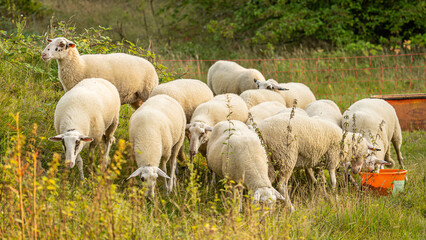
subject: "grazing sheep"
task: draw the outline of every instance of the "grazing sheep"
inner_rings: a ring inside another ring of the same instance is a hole
[[[246,122],[246,124],[250,126],[254,124],[258,124],[265,119],[278,113],[286,109],[287,109],[286,106],[279,102],[275,101],[268,101],[259,104],[250,108],[248,113],[252,115],[251,116]]]
[[[191,119],[193,113],[196,108],[199,105],[210,100],[214,97],[212,92],[208,86],[200,80],[188,79],[178,79],[176,80],[161,84],[154,88],[150,96],[150,97],[161,94],[165,94],[175,99],[182,107],[185,113],[186,117],[187,123],[189,123]]]
[[[209,68],[207,76],[207,83],[208,85],[215,95],[220,94],[231,93],[240,94],[246,90],[251,89],[256,89],[257,87],[253,80],[265,81],[264,77],[258,70],[254,69],[248,69],[241,66],[238,63],[230,61],[221,61],[216,62]]]
[[[309,87],[302,83],[291,82],[278,84],[275,80],[271,79],[267,79],[269,80],[263,82],[257,81],[258,89],[264,89],[281,90],[285,89],[287,91],[278,91],[284,98],[286,102],[286,107],[292,107],[296,99],[297,101],[296,106],[300,108],[304,109],[307,105],[316,100],[315,96],[312,92]]]
[[[85,78],[103,78],[109,81],[116,86],[120,95],[121,104],[129,104],[136,109],[148,98],[150,93],[158,84],[158,76],[154,67],[150,62],[143,58],[123,53],[103,54],[89,54],[80,56],[75,43],[63,37],[59,37],[52,40],[48,39],[49,43],[44,50],[41,57],[45,61],[56,59],[58,63],[59,73],[59,78],[65,91],[68,91]]]
[[[321,161],[321,157],[325,156],[325,165],[330,174],[331,184],[334,190],[336,183],[336,179],[335,170],[339,165],[350,161],[352,165],[352,170],[355,174],[359,172],[366,158],[370,155],[369,144],[360,134],[354,133],[347,133],[342,144],[343,133],[341,129],[333,123],[325,120],[312,118],[300,115],[293,115],[286,113],[281,113],[268,118],[261,122],[258,127],[268,148],[271,152],[271,163],[274,169],[277,173],[278,182],[278,189],[285,199],[286,205],[294,209],[288,195],[287,187],[289,179],[294,169],[303,168],[305,169],[317,167]]]
[[[267,155],[256,133],[252,132],[243,122],[233,120],[231,121],[222,121],[216,124],[211,134],[210,139],[207,145],[207,159],[208,167],[216,174],[222,178],[228,178],[237,182],[241,182],[250,190],[254,191],[254,201],[270,203],[279,199],[284,200],[281,194],[273,188],[268,177],[268,172]]]
[[[205,103],[199,105],[195,110],[192,116],[190,123],[186,125],[186,129],[190,132],[190,144],[189,149],[191,160],[199,150],[205,156],[206,156],[205,152],[206,144],[209,138],[210,133],[216,124],[221,121],[227,120],[227,116],[231,120],[238,120],[244,122],[246,122],[248,118],[248,109],[246,104],[238,95],[230,93],[231,94],[224,94],[215,96],[214,98]]]
[[[73,168],[76,162],[80,173],[80,178],[84,180],[83,163],[80,153],[87,143],[91,142],[89,151],[92,157],[94,156],[94,149],[96,145],[102,142],[104,143],[105,164],[109,164],[109,159],[108,155],[112,144],[115,140],[113,135],[118,125],[119,120],[120,102],[119,94],[115,86],[103,79],[94,78],[85,79],[77,84],[74,88],[64,94],[57,104],[54,117],[55,129],[58,135],[48,139],[52,141],[62,141],[63,146],[65,153],[65,163],[67,167]]]
[[[275,101],[283,104],[286,105],[286,101],[280,93],[278,92],[265,89],[249,89],[240,94],[240,97],[246,102],[247,106],[249,109],[264,102],[271,101]]]
[[[174,99],[167,95],[158,95],[151,97],[138,108],[132,115],[129,122],[129,138],[133,146],[138,169],[129,176],[128,179],[133,177],[140,176],[141,180],[146,183],[147,189],[147,196],[153,198],[155,185],[158,175],[170,180],[164,182],[168,193],[172,192],[175,179],[176,159],[178,153],[183,143],[185,135],[185,122],[186,124],[185,114],[179,103]],[[168,161],[170,168],[170,177],[166,174]]]
[[[391,141],[395,149],[400,166],[404,169],[403,158],[401,152],[402,137],[400,124],[394,108],[390,104],[383,100],[379,99],[362,99],[353,104],[344,112],[342,125],[345,130],[363,133],[370,143],[378,146],[382,151],[376,153],[375,157],[381,160],[383,159],[392,164],[389,166],[394,166],[395,162],[390,155],[390,143]],[[375,170],[370,167],[369,171]]]
[[[334,123],[341,128],[342,126],[342,114],[339,108],[335,102],[331,100],[327,100],[323,99],[322,100],[318,100],[311,103],[306,106],[305,110],[307,114],[311,117],[317,117],[331,122]]]

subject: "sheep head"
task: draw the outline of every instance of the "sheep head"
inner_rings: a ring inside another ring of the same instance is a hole
[[[281,87],[275,80],[271,79],[269,79],[265,81],[259,81],[255,79],[254,80],[254,81],[257,85],[259,90],[260,89],[277,90],[288,90],[288,89]]]
[[[65,38],[61,37],[53,39],[48,39],[49,44],[46,47],[43,51],[41,56],[44,61],[48,61],[52,59],[63,59],[67,57],[69,50],[76,47],[76,45],[71,41]]]
[[[147,191],[145,192],[146,196],[152,199],[154,198],[154,190],[157,178],[160,176],[166,178],[170,178],[166,173],[159,168],[157,167],[148,166],[144,166],[139,168],[130,175],[126,180],[128,180],[131,178],[139,176],[142,181],[147,188]]]
[[[77,156],[81,151],[86,143],[92,142],[94,138],[91,138],[82,134],[75,130],[70,130],[65,133],[52,137],[49,138],[50,141],[59,142],[57,141],[62,141],[63,148],[65,152],[65,165],[69,168],[73,168],[75,164]]]
[[[279,200],[284,200],[284,198],[277,190],[272,187],[261,187],[263,188],[259,188],[255,191],[254,196],[253,202],[258,202],[265,203],[269,204],[274,202],[278,199]]]
[[[190,143],[189,150],[191,162],[198,151],[199,147],[203,144],[207,142],[210,136],[210,134],[213,129],[213,128],[206,124],[201,122],[194,122],[186,125],[186,130],[189,131],[190,137]]]

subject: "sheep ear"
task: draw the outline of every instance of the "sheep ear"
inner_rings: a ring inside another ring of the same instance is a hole
[[[377,151],[381,151],[381,149],[379,148],[374,147],[374,145],[370,144],[367,145],[369,150]]]
[[[139,168],[132,173],[126,180],[129,180],[131,178],[136,177],[141,174],[142,170],[142,167]]]
[[[284,201],[286,199],[274,188],[273,187],[274,193],[277,199]]]
[[[208,126],[205,128],[205,131],[212,131],[214,129],[212,127]]]
[[[72,42],[69,42],[67,45],[67,46],[72,48],[76,47],[76,44]]]
[[[275,89],[276,87],[276,89],[281,91],[282,90],[289,90],[289,89],[281,87],[282,86],[274,86]]]
[[[92,142],[94,139],[87,136],[81,135],[79,136],[81,137],[79,137],[81,141],[88,142]]]
[[[375,164],[376,164],[391,165],[392,165],[392,164],[386,161],[378,159],[375,159]]]
[[[47,40],[50,44],[52,41],[52,39],[47,39]]]
[[[62,141],[63,138],[63,134],[58,135],[53,137],[50,137],[48,140],[56,142],[61,141]]]
[[[258,86],[259,85],[259,81],[256,79],[254,79],[254,84],[255,82]]]
[[[156,169],[158,170],[157,173],[158,175],[168,179],[170,179],[170,177],[163,171],[159,168]]]

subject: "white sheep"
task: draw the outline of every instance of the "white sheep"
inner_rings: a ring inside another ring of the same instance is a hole
[[[216,62],[209,68],[207,76],[207,83],[208,85],[215,95],[220,94],[231,93],[240,94],[246,90],[251,89],[256,89],[257,87],[253,80],[265,81],[264,77],[258,70],[254,69],[248,69],[243,67],[235,62],[229,61],[225,61],[221,60]]]
[[[249,109],[264,102],[271,101],[275,101],[283,104],[286,105],[286,101],[284,97],[277,91],[273,91],[265,89],[249,89],[240,94],[240,97],[246,102],[247,106]]]
[[[191,79],[178,79],[165,83],[163,83],[154,88],[150,96],[150,97],[161,94],[165,94],[175,99],[182,107],[185,113],[187,122],[188,123],[190,122],[192,115],[195,109],[201,104],[210,100],[214,97],[212,92],[208,86],[203,82],[199,80]]]
[[[339,165],[350,161],[352,165],[352,171],[356,174],[359,172],[366,158],[371,154],[370,147],[366,139],[359,134],[355,133],[347,133],[342,143],[343,134],[341,129],[334,124],[328,121],[295,114],[290,118],[291,114],[285,113],[272,116],[266,119],[258,125],[258,127],[268,148],[271,153],[271,164],[277,173],[278,182],[277,182],[280,193],[284,196],[286,204],[293,210],[293,206],[289,198],[287,187],[289,179],[294,169],[303,168],[313,168],[318,167],[321,161],[321,157],[325,157],[325,165],[330,174],[331,184],[334,190],[336,183],[336,169]]]
[[[362,99],[353,104],[344,112],[342,125],[345,130],[363,133],[370,143],[378,146],[382,151],[376,153],[375,157],[380,160],[384,160],[391,163],[390,166],[394,166],[395,162],[391,157],[390,150],[390,142],[392,142],[395,149],[400,166],[404,169],[403,158],[401,152],[402,137],[400,124],[394,108],[384,100],[378,99]],[[373,171],[375,161],[366,163],[370,163],[366,170]]]
[[[300,108],[304,109],[307,105],[316,100],[315,96],[308,86],[302,83],[292,82],[278,84],[275,80],[269,79],[263,82],[259,81],[256,82],[258,89],[266,89],[279,90],[279,92],[284,98],[286,102],[286,107],[292,107],[297,100],[296,106]],[[285,89],[285,91],[281,90]]]
[[[205,103],[199,105],[195,110],[192,116],[190,123],[186,125],[186,129],[190,132],[190,142],[189,151],[191,160],[199,150],[205,156],[206,143],[213,128],[218,122],[226,120],[228,118],[231,120],[238,120],[244,122],[246,122],[248,118],[248,110],[247,106],[240,96],[231,93],[229,94],[216,95],[214,98]]]
[[[340,109],[335,102],[331,100],[321,99],[322,100],[317,100],[307,105],[305,109],[306,113],[311,117],[317,117],[331,122],[334,123],[341,128],[342,126],[342,120],[343,116],[340,110]]]
[[[210,169],[221,178],[228,178],[237,182],[241,182],[250,190],[254,192],[254,201],[270,203],[278,199],[285,200],[277,190],[273,188],[268,177],[268,172],[267,155],[256,133],[252,132],[243,122],[233,120],[231,121],[222,121],[218,123],[214,127],[207,145],[207,162]]]
[[[183,143],[185,135],[185,122],[186,124],[185,114],[179,103],[174,99],[166,95],[157,95],[151,97],[138,108],[132,115],[129,122],[129,138],[133,146],[135,156],[138,167],[127,179],[138,176],[145,182],[148,189],[146,193],[148,197],[153,198],[155,185],[158,175],[170,180],[165,182],[165,187],[168,193],[172,192],[175,179],[176,159],[178,153]],[[167,175],[167,163],[169,163],[170,171],[170,175]]]
[[[65,91],[68,91],[85,78],[103,78],[109,81],[116,86],[120,95],[121,104],[129,104],[136,109],[141,105],[142,101],[146,100],[151,92],[158,84],[158,76],[154,66],[147,60],[140,57],[122,53],[104,54],[94,54],[80,55],[76,47],[76,44],[65,38],[61,37],[50,40],[42,54],[42,59],[45,61],[56,59],[58,63],[59,74],[59,78]]]
[[[54,121],[55,129],[58,135],[50,138],[51,141],[62,141],[63,146],[65,153],[65,163],[67,167],[73,168],[76,162],[80,173],[80,178],[84,180],[83,167],[83,162],[80,153],[85,146],[90,143],[90,151],[92,158],[94,154],[94,149],[96,145],[102,142],[104,146],[105,162],[107,166],[109,160],[108,156],[111,146],[115,139],[113,135],[118,125],[119,120],[120,102],[119,94],[115,86],[103,79],[95,78],[90,78],[79,82],[74,88],[64,94],[57,104],[54,116]]]
[[[256,125],[258,124],[265,119],[278,113],[286,109],[287,109],[285,105],[279,102],[275,101],[266,101],[268,102],[263,102],[250,108],[249,113],[251,117],[246,121],[246,124],[250,126],[254,124]]]

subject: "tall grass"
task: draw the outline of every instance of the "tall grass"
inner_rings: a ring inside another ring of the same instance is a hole
[[[404,132],[402,150],[408,171],[408,182],[403,193],[395,196],[378,197],[368,191],[360,192],[350,187],[338,189],[338,198],[319,189],[311,190],[303,179],[296,176],[292,178],[292,190],[290,195],[297,211],[291,214],[279,203],[271,210],[252,204],[249,198],[244,199],[242,212],[224,193],[224,185],[221,181],[213,187],[209,183],[210,174],[203,157],[197,155],[193,164],[186,163],[187,170],[181,170],[178,176],[178,184],[171,195],[166,195],[161,183],[157,185],[157,196],[152,202],[145,199],[140,181],[125,181],[126,177],[135,169],[136,165],[125,139],[128,139],[128,121],[133,111],[129,106],[121,106],[120,124],[115,137],[120,139],[111,151],[112,161],[108,169],[102,169],[98,158],[93,162],[85,162],[86,182],[79,181],[77,169],[65,169],[61,156],[62,150],[59,144],[50,142],[45,139],[56,134],[53,127],[53,115],[56,103],[64,93],[57,77],[57,67],[55,62],[43,63],[40,57],[45,37],[37,35],[27,36],[18,32],[11,34],[2,33],[0,37],[1,58],[0,69],[0,238],[5,239],[94,239],[191,239],[283,239],[287,238],[310,239],[371,239],[386,238],[423,239],[426,235],[426,182],[424,154],[426,140],[424,131]],[[81,35],[64,26],[49,32],[50,37],[67,34],[80,42],[79,52],[85,53],[122,51],[142,56],[148,53],[137,46],[131,49],[130,44],[117,45],[103,35],[103,29],[92,29]],[[164,71],[163,78],[165,82],[181,73],[170,67]],[[353,88],[338,88],[343,93],[353,93]],[[338,63],[330,62],[330,67],[340,68]],[[368,92],[365,86],[360,85],[358,90]],[[400,90],[392,87],[385,90],[391,92]],[[418,87],[424,90],[424,81]],[[362,97],[357,90],[355,98]],[[85,152],[82,159],[88,159]],[[337,101],[343,109],[342,101]],[[401,64],[411,65],[409,61]]]

